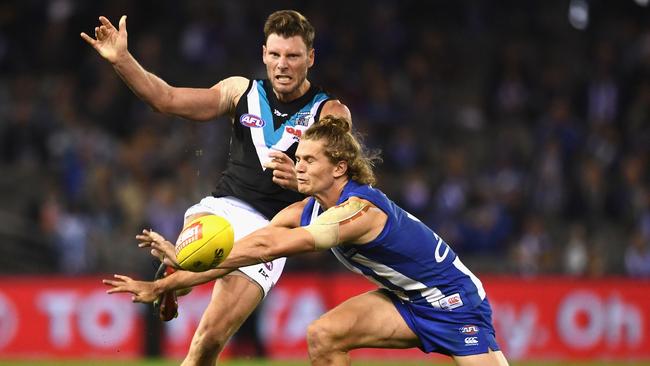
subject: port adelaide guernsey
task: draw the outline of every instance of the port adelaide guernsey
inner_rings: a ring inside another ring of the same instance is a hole
[[[280,102],[273,91],[269,80],[251,80],[247,89],[238,102],[232,126],[233,130],[230,143],[230,155],[225,169],[215,191],[214,196],[233,196],[246,202],[269,219],[285,207],[304,198],[302,194],[281,187],[272,182],[272,170],[264,168],[264,164],[269,161],[269,152],[275,150],[284,152],[295,162],[295,152],[300,138],[307,128],[317,121],[324,103],[334,98],[318,87],[311,86],[307,93],[297,99],[287,103]]]

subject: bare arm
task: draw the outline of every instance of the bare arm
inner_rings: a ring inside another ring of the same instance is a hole
[[[100,16],[99,20],[101,25],[95,28],[95,39],[82,32],[81,37],[97,51],[101,56],[112,64],[115,71],[135,94],[154,109],[159,112],[199,121],[205,121],[221,116],[233,113],[236,104],[248,85],[248,79],[241,77],[233,77],[225,79],[210,88],[185,88],[173,87],[157,76],[144,69],[137,61],[128,50],[128,39],[126,27],[126,16],[122,16],[119,22],[119,29],[115,28],[107,18]]]
[[[305,230],[300,228],[300,217],[308,199],[289,205],[276,215],[268,226],[255,231],[236,242],[226,260],[219,265],[217,269],[232,269],[259,263],[264,263],[280,257],[289,256],[315,250],[311,236]]]
[[[336,239],[330,241],[322,240],[321,235],[328,236],[328,234],[310,229],[314,224],[304,227],[300,227],[300,217],[307,200],[293,205],[284,210],[274,218],[275,222],[271,225],[256,231],[238,241],[226,260],[219,265],[218,269],[231,269],[269,261],[281,257],[288,257],[293,255],[327,249],[343,243],[358,244],[362,245],[371,241],[377,237],[383,229],[387,220],[387,215],[368,201],[351,196],[348,201],[330,209],[321,215],[316,221],[323,221],[325,225],[336,231]]]
[[[209,271],[201,272],[177,271],[162,279],[154,281],[141,281],[135,280],[128,276],[115,274],[112,279],[105,279],[101,282],[112,287],[105,292],[109,294],[118,293],[132,293],[132,302],[151,303],[157,299],[165,292],[172,290],[186,289],[194,286],[202,284],[223,276],[233,270],[222,270],[214,269]]]
[[[226,260],[219,265],[218,269],[234,269],[255,264],[269,262],[277,258],[315,251],[314,239],[312,235],[303,228],[295,228],[291,229],[287,228],[268,226],[268,227],[258,230],[242,239],[238,242]]]
[[[102,280],[104,284],[111,286],[107,293],[131,293],[134,302],[152,302],[164,292],[186,288],[202,284],[224,276],[241,266],[268,261],[267,258],[278,257],[274,254],[279,251],[284,251],[285,244],[271,251],[265,241],[269,240],[273,243],[284,242],[293,243],[287,246],[293,249],[293,245],[302,245],[310,250],[314,250],[313,241],[309,233],[304,230],[296,236],[285,237],[286,233],[299,226],[301,212],[307,200],[295,203],[283,210],[274,217],[269,226],[261,229],[237,241],[225,262],[218,268],[202,272],[192,272],[179,270],[164,278],[156,281],[138,281],[123,275],[115,275],[113,279]],[[164,254],[166,263],[178,266],[175,257],[174,246],[162,236],[150,230],[145,230],[138,237],[140,247],[150,247],[154,256],[161,258]],[[311,240],[311,247],[305,245],[305,240]],[[246,253],[250,248],[254,248],[252,253]]]
[[[301,215],[307,200],[293,204],[282,211],[273,219],[271,225],[254,232],[236,242],[229,256],[218,268],[203,272],[178,271],[162,279],[155,281],[136,281],[127,276],[117,275],[111,280],[102,280],[106,284],[113,287],[107,293],[132,293],[133,302],[152,302],[165,292],[199,285],[223,276],[240,267],[269,261],[281,257],[331,248],[343,243],[358,244],[368,243],[378,236],[384,228],[387,218],[386,214],[367,201],[356,198],[352,198],[342,204],[326,211],[313,223],[306,227],[299,227]],[[151,243],[152,248],[162,251],[157,240]]]

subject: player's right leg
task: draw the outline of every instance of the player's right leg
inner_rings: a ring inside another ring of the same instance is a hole
[[[197,365],[214,365],[225,344],[240,327],[261,301],[264,293],[260,287],[249,278],[240,274],[231,274],[220,279],[216,280],[210,302],[203,315],[192,340],[190,348],[182,366]]]
[[[307,334],[310,362],[314,365],[350,365],[349,351],[358,348],[410,348],[419,346],[419,339],[408,326],[389,298],[380,291],[372,291],[349,299],[328,312],[308,326]]]

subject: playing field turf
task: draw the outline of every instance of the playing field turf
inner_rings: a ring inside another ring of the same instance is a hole
[[[29,361],[6,361],[0,360],[0,366],[80,366],[84,365],[101,366],[170,366],[179,364],[179,360],[153,360],[131,361],[108,361],[88,360],[66,361],[43,361],[39,360]],[[643,361],[624,363],[626,362],[520,362],[510,362],[510,366],[650,366],[650,360],[648,361]],[[432,366],[454,365],[451,362],[443,363],[432,361],[407,361],[403,360],[397,361],[366,361],[361,360],[351,362],[356,366]],[[305,361],[278,361],[256,360],[249,359],[245,360],[230,360],[219,364],[226,366],[306,366],[310,364]]]

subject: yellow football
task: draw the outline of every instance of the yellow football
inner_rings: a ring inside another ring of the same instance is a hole
[[[234,240],[234,234],[233,229],[229,221],[220,216],[214,215],[207,215],[196,218],[184,227],[177,240],[175,248],[177,260],[182,269],[190,271],[199,272],[208,270],[217,266],[228,256],[233,246]]]

